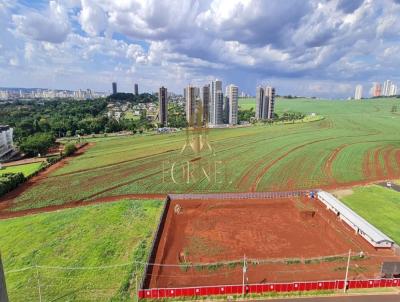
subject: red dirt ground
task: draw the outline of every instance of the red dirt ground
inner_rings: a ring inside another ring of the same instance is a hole
[[[248,259],[281,260],[277,263],[257,264],[249,264],[248,273],[248,283],[259,283],[275,281],[294,281],[343,279],[346,262],[344,258],[337,261],[308,264],[303,263],[293,264],[282,263],[282,258],[311,258],[324,256],[341,255],[345,256],[349,249],[356,253],[362,251],[368,256],[363,259],[353,260],[349,275],[351,279],[378,276],[382,259],[395,259],[392,250],[376,250],[363,239],[355,234],[331,212],[327,211],[319,201],[304,198],[300,199],[286,199],[273,200],[269,199],[229,200],[172,200],[169,207],[166,220],[156,253],[155,263],[174,265],[185,263],[193,264],[204,263],[216,263],[243,259],[244,254]],[[235,267],[209,268],[192,267],[186,270],[175,266],[153,266],[147,284],[151,288],[241,284],[242,280],[242,269],[240,264]],[[176,214],[174,210],[177,203],[182,207],[182,213]],[[315,216],[307,215],[315,210]]]

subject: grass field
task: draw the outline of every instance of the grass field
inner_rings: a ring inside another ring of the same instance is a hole
[[[359,187],[353,189],[354,193],[344,197],[341,200],[364,218],[398,243],[400,245],[400,193],[392,190],[375,185],[371,186]]]
[[[309,123],[265,125],[231,129],[214,129],[209,131],[208,140],[214,152],[195,154],[189,148],[183,149],[187,137],[185,131],[172,134],[108,138],[95,140],[95,145],[82,155],[75,158],[40,183],[30,188],[14,200],[13,210],[34,208],[80,200],[86,200],[137,193],[204,192],[222,192],[265,191],[313,188],[332,188],[344,185],[354,185],[379,179],[400,178],[400,115],[392,112],[392,107],[400,104],[400,99],[382,99],[359,101],[327,101],[307,99],[285,100],[279,99],[276,104],[277,114],[287,111],[297,111],[307,113],[315,113],[325,119]],[[209,168],[208,175],[201,174],[200,163]],[[170,174],[173,164],[178,174],[174,182]],[[183,173],[187,163],[197,172]],[[191,176],[187,182],[186,174]]]
[[[161,202],[153,200],[127,200],[118,202],[70,209],[57,212],[45,213],[0,221],[0,244],[10,301],[39,301],[38,290],[38,279],[41,287],[42,301],[109,301],[113,298],[117,301],[124,300],[135,292],[135,276],[136,266],[133,261],[145,261],[161,209]],[[139,280],[144,267],[138,264],[137,268]],[[107,268],[87,269],[99,266],[107,266]],[[17,271],[25,267],[34,267],[23,271]],[[122,266],[112,267],[121,264],[126,264]],[[133,284],[129,285],[133,277]],[[36,271],[35,265],[39,266]]]
[[[255,110],[255,98],[239,98],[238,103],[240,109],[248,109],[253,108],[254,112]]]
[[[31,175],[33,174],[41,168],[43,164],[43,162],[34,162],[36,163],[31,163],[27,164],[12,166],[6,167],[2,167],[4,168],[0,170],[0,175],[4,173],[15,173],[22,172],[26,177]]]

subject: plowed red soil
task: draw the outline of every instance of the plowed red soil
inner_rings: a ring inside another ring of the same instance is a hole
[[[329,182],[333,184],[336,184],[336,180],[333,175],[333,164],[336,159],[338,155],[344,148],[348,146],[348,144],[343,144],[335,149],[330,155],[328,159],[325,164],[324,170],[325,174],[328,178]]]
[[[320,201],[304,198],[300,199],[230,200],[172,200],[169,206],[165,223],[156,252],[155,263],[166,265],[209,263],[218,263],[243,259],[245,254],[247,258],[280,261],[276,263],[260,264],[249,264],[246,283],[259,283],[275,281],[295,281],[326,280],[338,278],[343,279],[346,263],[343,259],[331,262],[286,264],[282,262],[282,258],[309,258],[342,254],[346,255],[350,249],[354,252],[362,251],[371,256],[353,261],[349,275],[351,279],[379,276],[381,262],[385,259],[394,259],[395,257],[391,250],[376,250],[367,242],[352,231],[331,212],[325,209]],[[242,265],[233,266],[225,266],[221,268],[193,267],[186,269],[174,266],[152,266],[146,285],[150,288],[242,284]],[[174,210],[177,204],[182,208],[179,214]]]

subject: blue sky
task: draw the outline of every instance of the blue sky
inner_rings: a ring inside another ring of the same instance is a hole
[[[133,91],[133,83],[138,82],[141,91],[156,91],[161,84],[178,93],[188,84],[202,85],[216,78],[222,79],[225,85],[233,83],[247,93],[254,94],[257,84],[270,84],[276,87],[278,94],[288,94],[336,98],[353,96],[355,84],[362,84],[366,96],[373,82],[382,82],[389,79],[400,85],[399,65],[400,60],[400,0],[331,0],[327,1],[285,0],[176,0],[78,0],[30,1],[0,0],[0,45],[0,87],[36,87],[66,89],[90,88],[99,91],[110,91],[112,81],[117,81],[120,91]]]

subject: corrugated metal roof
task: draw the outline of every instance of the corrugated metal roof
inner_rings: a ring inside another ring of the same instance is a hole
[[[375,227],[344,204],[330,193],[323,191],[318,192],[318,196],[320,196],[334,208],[343,216],[349,220],[362,231],[370,237],[374,242],[379,243],[384,241],[388,241],[394,243],[394,241]]]

